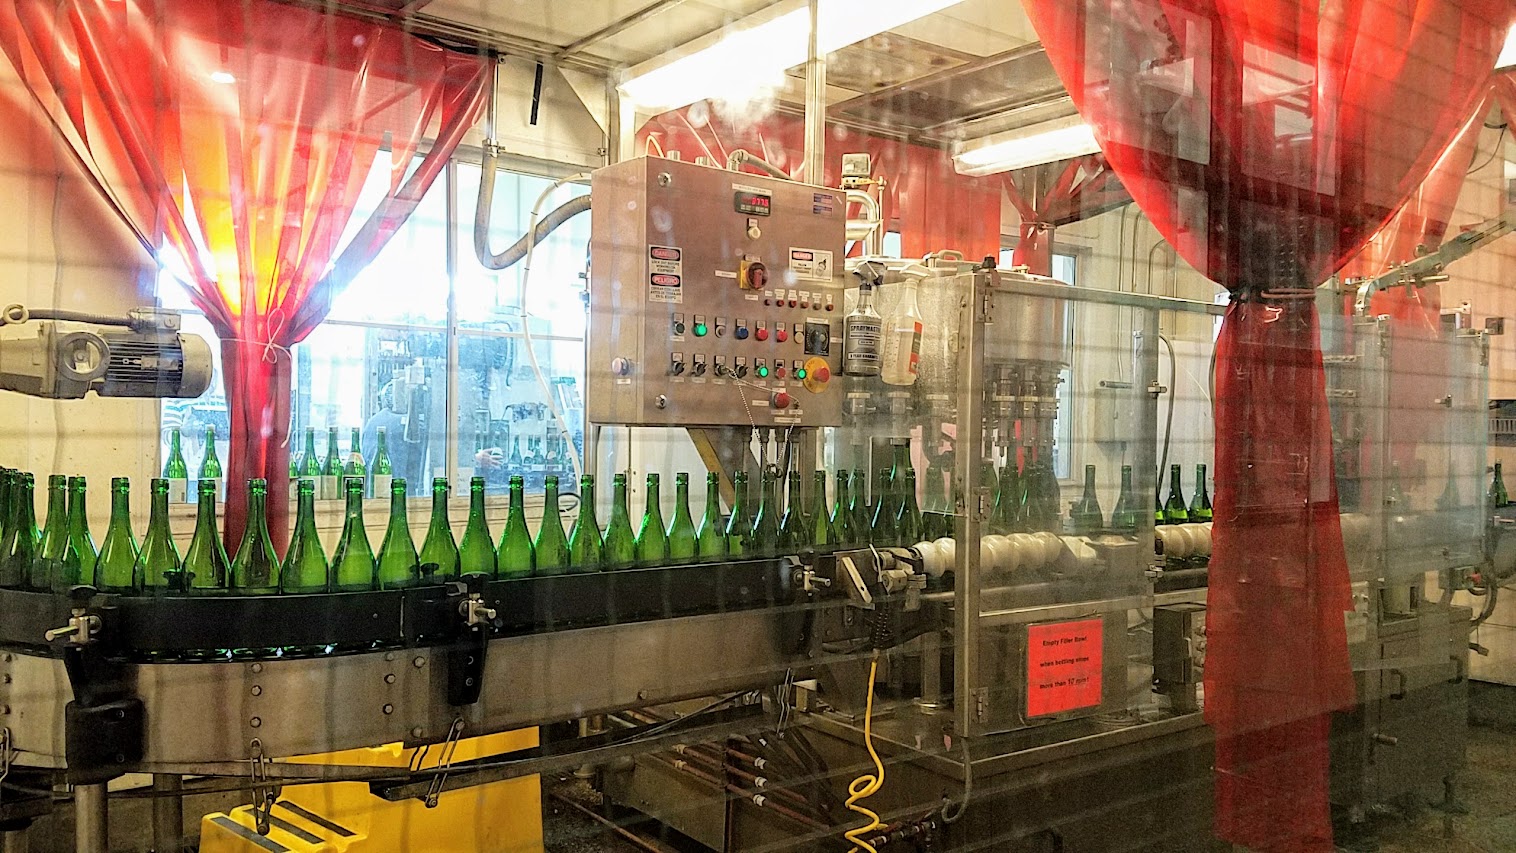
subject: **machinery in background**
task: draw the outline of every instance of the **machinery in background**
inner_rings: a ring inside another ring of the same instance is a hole
[[[29,310],[17,303],[6,307],[0,318],[0,327],[34,325],[35,337],[0,336],[0,389],[51,399],[80,399],[90,391],[106,397],[191,398],[201,395],[210,384],[213,368],[210,347],[202,337],[180,333],[180,314],[151,308],[134,309],[126,318],[50,309]]]

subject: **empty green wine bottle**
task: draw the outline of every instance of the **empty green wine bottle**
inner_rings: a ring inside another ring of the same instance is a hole
[[[1091,534],[1099,531],[1104,526],[1104,516],[1098,501],[1096,486],[1096,466],[1086,464],[1083,490],[1080,500],[1070,508],[1071,531],[1076,534]]]
[[[137,545],[131,529],[130,506],[129,499],[130,487],[128,478],[119,477],[111,479],[111,509],[108,527],[102,540],[99,553],[94,568],[94,587],[103,592],[125,593],[134,591],[133,571],[138,555]]]
[[[196,524],[192,537],[186,549],[183,562],[185,584],[193,594],[203,594],[225,591],[228,581],[230,563],[222,543],[217,518],[217,498],[219,478],[202,478],[197,484],[198,502]]]
[[[170,530],[168,519],[169,480],[158,478],[150,481],[150,512],[148,525],[133,571],[134,586],[139,589],[156,592],[183,591],[179,575],[181,569],[179,555]]]
[[[535,572],[535,556],[531,535],[527,525],[524,504],[524,478],[519,475],[512,475],[509,480],[509,510],[498,549],[499,576],[503,578],[518,578],[529,577]]]
[[[716,472],[708,472],[706,478],[706,499],[700,527],[696,535],[696,555],[701,561],[718,559],[726,555],[726,539],[722,518],[719,486],[721,477]],[[671,531],[670,541],[672,553],[675,538]],[[678,527],[678,518],[676,514],[675,526]]]
[[[826,493],[827,481],[827,472],[819,469],[813,472],[813,491],[810,510],[808,514],[811,528],[809,544],[811,549],[817,552],[830,552],[838,546],[839,540],[828,512]]]
[[[600,571],[603,564],[603,541],[595,510],[594,476],[586,473],[580,479],[579,513],[572,527],[568,540],[570,571],[581,573]],[[624,491],[624,475],[619,475],[622,479],[622,487]]]
[[[366,490],[367,480],[367,472],[366,460],[362,452],[361,437],[361,432],[359,428],[352,428],[351,433],[349,451],[342,473],[344,477],[364,479]]]
[[[854,532],[853,547],[865,545],[871,541],[872,514],[868,500],[868,482],[864,469],[853,469],[850,480],[851,492],[850,512]]]
[[[1494,465],[1493,477],[1488,493],[1489,509],[1499,509],[1510,505],[1509,495],[1503,480],[1502,463],[1498,461]]]
[[[892,439],[891,444],[892,448],[891,481],[897,485],[903,483],[904,472],[914,467],[910,456],[909,439]]]
[[[1139,507],[1133,487],[1132,478],[1132,465],[1123,465],[1121,469],[1121,484],[1118,499],[1111,517],[1111,527],[1116,530],[1127,532],[1134,531],[1137,527],[1138,521]]]
[[[488,526],[485,514],[485,496],[486,482],[484,477],[473,477],[470,482],[470,509],[459,548],[459,559],[460,575],[474,574],[494,578],[497,572],[497,558],[492,534]]]
[[[633,567],[637,561],[637,541],[629,517],[626,474],[618,473],[613,476],[613,491],[610,517],[604,532],[602,556],[605,568],[618,570]]]
[[[904,471],[904,482],[896,486],[898,496],[897,501],[900,507],[896,514],[896,534],[898,543],[905,547],[914,546],[923,539],[922,518],[916,496],[916,475],[914,469],[907,467]]]
[[[280,588],[280,572],[278,558],[268,531],[266,514],[267,482],[260,478],[249,480],[247,487],[249,492],[245,529],[231,567],[232,588],[235,593],[241,595],[275,594]],[[105,553],[102,545],[102,560]]]
[[[952,535],[951,522],[953,508],[947,493],[946,481],[952,470],[950,462],[944,465],[943,461],[949,454],[944,454],[935,458],[928,457],[926,472],[923,484],[923,536],[927,539],[936,539]]]
[[[398,589],[414,585],[419,581],[418,554],[409,528],[407,508],[407,485],[404,479],[396,479],[387,477],[390,497],[389,521],[380,549],[377,565],[377,581],[379,589]],[[378,466],[376,461],[375,486],[379,483]],[[382,431],[379,445],[382,451]]]
[[[448,513],[448,501],[449,487],[447,478],[434,478],[432,486],[433,498],[428,531],[423,543],[419,557],[422,572],[430,582],[443,582],[458,577],[459,552],[452,534]]]
[[[525,464],[521,452],[519,436],[513,436],[512,441],[512,449],[507,461],[507,466],[513,470],[518,470]]]
[[[338,444],[338,428],[334,426],[328,429],[327,453],[322,463],[321,472],[318,482],[318,498],[322,500],[336,500],[342,497],[340,481],[343,469],[343,464]]]
[[[1020,504],[1022,491],[1016,459],[1016,452],[1014,446],[1007,455],[1007,463],[1000,469],[995,486],[995,501],[989,527],[992,533],[1004,535],[1017,532],[1020,515]]]
[[[659,474],[651,473],[647,475],[647,500],[644,514],[636,538],[636,564],[643,567],[656,567],[666,565],[669,559],[669,545],[666,527],[662,517]],[[607,542],[607,561],[609,565],[612,550]]]
[[[668,553],[666,561],[676,564],[688,563],[694,561],[698,550],[696,529],[694,525],[690,507],[689,494],[689,474],[679,471],[676,475],[676,504],[673,518],[666,535]]]
[[[748,501],[749,493],[747,472],[739,471],[733,475],[735,498],[733,509],[725,531],[725,549],[728,555],[735,558],[750,556],[749,545],[752,533],[752,523],[748,516]]]
[[[1203,463],[1196,465],[1196,482],[1195,491],[1189,507],[1189,521],[1194,522],[1207,522],[1213,520],[1213,509],[1208,491],[1206,480],[1207,465]],[[1453,483],[1450,477],[1449,484]]]
[[[1166,523],[1164,508],[1161,496],[1161,491],[1155,491],[1155,525],[1162,525]]]
[[[391,487],[393,480],[393,467],[388,452],[386,431],[385,427],[378,427],[376,440],[377,444],[372,471],[372,493],[374,497],[380,497],[391,494]]]
[[[45,591],[53,589],[53,579],[71,575],[77,579],[79,570],[78,552],[71,547],[67,514],[68,493],[66,475],[51,475],[48,480],[47,516],[40,540],[38,556],[33,562],[27,585],[32,590]]]
[[[800,475],[792,470],[786,477],[787,483],[785,508],[779,523],[779,544],[782,554],[798,554],[809,551],[811,532],[803,501]]]
[[[162,478],[168,481],[170,485],[169,499],[175,503],[187,503],[188,469],[182,453],[180,428],[171,429],[170,438],[170,450],[162,472]]]
[[[0,467],[0,560],[3,560],[3,555],[8,551],[9,545],[8,540],[13,528],[11,494],[19,474],[16,470]]]
[[[374,553],[368,539],[363,514],[363,499],[364,479],[360,476],[344,476],[344,489],[346,498],[344,524],[339,540],[334,552],[329,573],[332,579],[332,590],[337,591],[360,591],[372,589],[375,582],[375,562]]]
[[[766,468],[762,474],[759,506],[753,518],[752,530],[747,545],[749,556],[767,557],[779,554],[781,546],[779,531],[779,512],[776,488],[776,472],[771,468]]]
[[[831,521],[838,548],[852,548],[858,544],[858,537],[853,525],[850,507],[848,483],[849,473],[845,470],[837,470],[836,478],[835,502],[831,517]]]
[[[79,577],[57,591],[66,591],[69,586],[92,582],[93,570],[97,557],[97,552],[91,534],[88,522],[87,505],[87,485],[86,478],[82,476],[74,476],[69,479],[70,494],[69,499],[69,533],[71,543],[79,555],[80,565]]]
[[[1443,492],[1439,496],[1436,506],[1439,512],[1448,512],[1457,510],[1461,507],[1461,503],[1453,454],[1450,447],[1449,455],[1445,471],[1445,484]],[[1192,516],[1194,503],[1192,498]],[[1209,516],[1204,520],[1210,520]]]
[[[1187,504],[1182,493],[1181,472],[1181,465],[1175,464],[1170,466],[1170,487],[1169,496],[1164,508],[1164,519],[1167,524],[1181,524],[1189,521]]]
[[[536,575],[557,575],[566,573],[570,567],[568,544],[563,528],[559,503],[559,478],[553,474],[545,477],[543,516],[533,546]]]
[[[314,510],[316,482],[308,478],[301,478],[297,487],[297,507],[295,521],[281,574],[281,592],[294,594],[328,592],[330,588],[329,568],[316,526]]]
[[[317,456],[315,440],[316,431],[314,427],[307,427],[305,437],[305,447],[301,457],[299,473],[299,478],[310,480],[317,486],[317,496],[321,487],[322,467],[321,462]],[[298,494],[297,483],[291,482],[291,498],[297,498]]]
[[[881,468],[878,473],[874,514],[870,527],[870,542],[877,547],[893,547],[898,545],[898,533],[896,524],[897,512],[895,489],[889,468]]]
[[[205,427],[205,448],[197,475],[198,481],[211,481],[216,489],[216,495],[218,499],[221,495],[222,484],[224,477],[223,469],[216,448],[216,433],[214,425]]]
[[[22,473],[11,494],[13,534],[7,537],[8,550],[0,556],[4,563],[0,568],[0,587],[15,588],[26,586],[38,555],[40,536],[35,519],[34,474]]]

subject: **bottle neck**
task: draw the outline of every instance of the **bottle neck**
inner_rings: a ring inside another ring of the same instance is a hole
[[[689,488],[687,482],[680,482],[676,481],[676,506],[687,506],[689,502]]]
[[[404,490],[396,489],[391,491],[390,515],[392,520],[399,520],[403,522],[406,518],[407,512],[407,498]]]
[[[377,452],[381,454],[387,452],[387,442],[386,433],[381,429],[377,434]]]
[[[129,495],[125,490],[113,492],[112,496],[110,522],[114,525],[119,524],[126,525],[130,523],[130,516]]]
[[[510,511],[513,513],[519,512],[524,513],[524,488],[522,484],[516,483],[510,484]]]
[[[167,526],[168,496],[166,489],[159,490],[155,489],[151,497],[149,527]]]
[[[580,507],[580,516],[584,518],[592,518],[594,515],[595,493],[595,487],[591,484],[581,486]],[[622,492],[621,497],[618,503],[624,505],[625,498],[624,487],[622,487]]]
[[[1170,485],[1172,491],[1178,492],[1181,488],[1181,476],[1180,471],[1177,466],[1171,469]]]
[[[470,500],[470,517],[472,521],[475,517],[482,519],[484,515],[485,507],[485,496],[483,487],[471,487]]]
[[[177,456],[181,454],[181,434],[176,430],[171,435],[171,448],[170,452],[171,456]]]
[[[440,523],[444,525],[448,524],[447,517],[447,490],[444,488],[435,488],[434,493],[432,509],[432,522],[434,525]]]
[[[329,455],[334,455],[339,452],[338,445],[338,438],[336,430],[331,430],[328,434],[328,451]]]
[[[556,518],[559,510],[559,493],[557,485],[549,485],[545,487],[544,496],[544,519],[550,514]]]
[[[48,499],[48,524],[62,523],[68,513],[67,506],[67,492],[65,487],[50,487]]]
[[[1085,471],[1084,486],[1086,492],[1094,493],[1095,488],[1095,470],[1093,466],[1087,466]]]
[[[1132,485],[1132,472],[1130,468],[1123,468],[1121,475],[1121,488],[1123,492],[1130,492]]]
[[[660,486],[655,483],[650,483],[647,488],[647,513],[661,512],[661,507]]]
[[[310,456],[314,456],[316,452],[315,434],[314,430],[308,430],[306,435],[305,446],[305,453]]]
[[[213,534],[216,524],[216,500],[214,490],[202,490],[198,497],[197,528],[208,528]]]

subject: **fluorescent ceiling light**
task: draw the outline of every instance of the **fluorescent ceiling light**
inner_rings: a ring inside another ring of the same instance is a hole
[[[1502,49],[1497,59],[1495,67],[1496,71],[1508,69],[1516,65],[1516,25],[1508,32]]]
[[[1092,130],[1078,115],[1039,123],[954,145],[955,170],[961,174],[975,176],[987,175],[1098,153],[1100,149]]]
[[[621,94],[645,110],[668,110],[707,98],[743,101],[766,89],[771,90],[783,85],[783,72],[806,61],[809,45],[809,11],[806,0],[785,0],[671,51],[668,55],[639,64],[629,70],[619,87]],[[953,5],[961,0],[821,0],[818,10],[818,48],[824,55]]]

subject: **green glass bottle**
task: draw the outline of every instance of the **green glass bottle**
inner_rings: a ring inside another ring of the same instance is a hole
[[[346,461],[343,467],[342,476],[349,478],[358,478],[367,481],[367,470],[366,461],[362,451],[361,440],[361,430],[354,427],[351,432],[349,451]]]
[[[1126,532],[1135,531],[1138,523],[1139,506],[1133,489],[1132,476],[1132,465],[1123,465],[1121,469],[1121,482],[1119,496],[1111,517],[1111,527],[1116,530]]]
[[[269,534],[266,515],[267,481],[260,478],[250,480],[247,487],[249,492],[245,529],[231,567],[232,587],[234,593],[240,595],[274,594],[280,590],[280,572],[278,558]]]
[[[1017,532],[1017,526],[1020,515],[1021,488],[1020,477],[1016,467],[1016,453],[1013,447],[1007,455],[1007,463],[1000,469],[995,485],[995,501],[989,527],[992,533],[1004,535]]]
[[[175,503],[187,503],[188,469],[182,452],[181,431],[176,427],[170,431],[170,450],[162,472],[162,478],[170,482],[170,500]]]
[[[1207,487],[1206,478],[1207,466],[1203,463],[1196,465],[1196,482],[1195,491],[1190,504],[1188,513],[1190,522],[1210,522],[1213,518],[1213,510]],[[1450,478],[1449,483],[1453,483]]]
[[[852,548],[859,542],[853,523],[850,505],[848,483],[849,473],[845,470],[837,470],[836,477],[835,502],[831,516],[831,524],[839,548]]]
[[[647,501],[644,514],[636,538],[636,561],[638,566],[647,567],[658,567],[666,565],[671,557],[667,530],[661,511],[660,479],[658,474],[650,473],[647,477]],[[609,562],[611,550],[607,545],[607,562]]]
[[[1155,491],[1155,525],[1162,525],[1166,523],[1163,503],[1161,497],[1161,492]]]
[[[1448,512],[1457,510],[1462,506],[1456,476],[1456,472],[1451,447],[1445,471],[1446,476],[1444,490],[1439,496],[1436,506],[1439,512]]]
[[[71,547],[67,510],[68,492],[66,475],[51,475],[48,480],[47,518],[41,536],[37,558],[33,562],[27,585],[32,590],[45,591],[53,589],[53,579],[72,575],[77,579],[79,569],[78,552]]]
[[[751,534],[747,544],[747,551],[750,556],[765,557],[774,556],[780,553],[781,544],[779,533],[779,508],[777,495],[776,472],[771,468],[766,468],[762,474],[759,504],[753,519]]]
[[[627,490],[626,474],[618,473],[613,476],[613,492],[610,517],[604,533],[602,556],[604,568],[616,570],[630,568],[637,564],[637,539],[630,523]],[[575,538],[570,534],[571,549]],[[576,522],[575,531],[580,526]]]
[[[690,508],[689,481],[689,473],[679,472],[676,475],[676,504],[673,518],[666,535],[668,553],[667,562],[681,564],[693,562],[698,552],[697,533]]]
[[[899,544],[906,547],[914,546],[924,538],[922,523],[922,517],[916,497],[917,484],[915,470],[909,467],[904,470],[904,482],[897,487],[899,509],[896,514],[896,534]]]
[[[13,469],[0,467],[0,560],[3,560],[3,556],[8,550],[8,541],[12,528],[12,512],[11,493],[19,473]]]
[[[137,545],[131,529],[130,506],[129,499],[130,487],[128,478],[118,478],[111,479],[111,508],[109,524],[101,543],[93,574],[95,587],[100,591],[120,593],[133,591],[133,571],[138,555]]]
[[[336,427],[329,427],[326,457],[323,461],[318,482],[318,498],[322,500],[337,500],[342,496],[340,481],[343,469],[343,464],[338,444],[338,431]]]
[[[150,512],[148,525],[133,571],[133,581],[136,588],[152,592],[182,591],[182,585],[178,577],[181,567],[179,555],[170,530],[168,518],[169,480],[158,478],[150,481]]]
[[[1181,524],[1189,521],[1187,504],[1182,493],[1181,472],[1181,465],[1175,464],[1170,466],[1170,487],[1169,496],[1164,507],[1164,521],[1169,524]]]
[[[891,476],[892,483],[903,483],[904,472],[913,467],[909,447],[909,439],[896,439],[891,441],[892,451]]]
[[[580,480],[579,514],[572,527],[568,540],[569,563],[571,571],[581,573],[600,571],[603,563],[603,541],[595,510],[594,475],[584,474]],[[621,479],[624,494],[624,475],[619,475]],[[628,522],[627,531],[631,533]],[[635,553],[633,544],[633,560]],[[624,497],[622,503],[624,509]]]
[[[892,547],[898,545],[898,533],[896,527],[897,509],[895,491],[890,468],[881,468],[878,473],[874,514],[870,527],[870,542],[877,547]]]
[[[544,505],[542,519],[533,547],[536,575],[558,575],[566,573],[570,567],[570,559],[567,538],[564,533],[559,502],[559,481],[557,476],[549,475],[544,480]]]
[[[1080,500],[1070,508],[1070,517],[1072,532],[1076,534],[1091,534],[1099,531],[1104,525],[1103,512],[1099,504],[1096,486],[1096,466],[1086,464],[1083,489]]]
[[[221,539],[217,517],[217,499],[219,478],[202,478],[197,485],[198,505],[195,530],[184,554],[183,567],[185,583],[193,594],[203,594],[225,591],[228,581],[230,564]]]
[[[205,427],[205,448],[197,475],[197,481],[211,481],[215,487],[218,500],[222,494],[222,483],[224,479],[224,473],[216,448],[216,433],[214,425]],[[294,462],[292,457],[291,465],[293,471]]]
[[[288,475],[288,488],[290,500],[293,502],[297,500],[298,496],[298,483],[302,462],[301,454],[298,454],[292,451],[290,455]]]
[[[943,457],[934,458],[929,457],[923,487],[923,537],[927,539],[935,539],[951,535],[951,520],[953,509],[947,493],[946,482],[951,470],[951,465],[944,467],[940,461]]]
[[[329,573],[332,579],[332,589],[339,592],[368,590],[374,588],[376,567],[374,554],[367,535],[363,514],[363,501],[364,479],[360,476],[344,476],[345,506],[344,525],[332,559]]]
[[[39,552],[40,535],[35,520],[35,487],[34,474],[22,473],[12,490],[11,499],[12,532],[7,535],[8,550],[0,556],[0,587],[17,588],[27,585]]]
[[[422,573],[432,582],[442,582],[458,577],[459,552],[452,534],[448,513],[448,499],[449,487],[447,478],[434,478],[432,487],[433,497],[431,514],[428,530],[419,555]]]
[[[97,557],[97,552],[89,529],[87,510],[87,482],[84,476],[74,476],[69,479],[69,533],[71,544],[79,554],[80,566],[79,577],[59,590],[64,591],[70,586],[88,582],[92,582],[93,570]]]
[[[719,486],[721,477],[716,472],[708,472],[706,478],[706,499],[700,527],[696,535],[696,553],[698,560],[703,561],[718,559],[726,555],[726,539],[722,518]],[[671,532],[670,540],[672,553],[675,538]],[[674,524],[678,526],[678,516]]]
[[[409,527],[407,508],[407,484],[405,480],[389,477],[387,481],[387,490],[390,496],[389,522],[380,549],[377,565],[377,581],[379,589],[397,589],[415,585],[419,578],[418,567],[419,563],[418,554]],[[375,488],[379,484],[378,464],[376,460]],[[383,443],[381,431],[380,446],[382,453]]]
[[[809,547],[816,552],[828,553],[837,548],[839,539],[828,512],[826,491],[827,483],[827,472],[819,469],[813,472],[813,491],[810,510],[808,514],[810,522],[810,534]]]
[[[317,482],[308,478],[300,478],[297,488],[297,507],[295,520],[281,573],[281,591],[290,594],[327,592],[330,588],[329,568],[316,526],[314,508]]]
[[[305,447],[301,457],[299,477],[303,479],[310,479],[317,487],[319,493],[322,474],[322,465],[317,455],[315,441],[316,431],[314,427],[307,427],[305,437]],[[292,497],[298,497],[298,488],[292,490]]]
[[[489,529],[485,513],[485,496],[486,482],[484,477],[472,477],[470,483],[470,509],[463,535],[459,547],[459,559],[460,575],[478,574],[493,579],[497,572],[497,556],[492,533]]]
[[[524,478],[520,475],[512,475],[509,480],[509,510],[498,549],[499,576],[503,578],[518,578],[529,577],[535,573],[535,557],[533,543],[526,519],[524,504]]]
[[[752,523],[748,516],[748,503],[749,493],[747,472],[739,471],[733,475],[735,498],[734,506],[725,531],[724,541],[726,553],[735,558],[750,556],[749,545],[752,529]]]
[[[377,444],[372,473],[372,496],[377,497],[391,494],[391,487],[393,480],[393,467],[388,452],[386,431],[385,427],[378,427],[376,440]]]
[[[868,501],[868,483],[864,469],[853,469],[850,480],[851,500],[850,509],[854,534],[852,545],[856,547],[868,544],[871,540],[872,514]]]
[[[1498,461],[1494,465],[1493,477],[1488,492],[1489,509],[1499,509],[1509,506],[1510,502],[1508,493],[1503,480],[1502,463]]]
[[[780,518],[779,527],[779,541],[781,552],[785,554],[799,554],[810,550],[811,529],[803,501],[801,478],[798,472],[791,471],[786,477],[787,483],[785,509]]]

